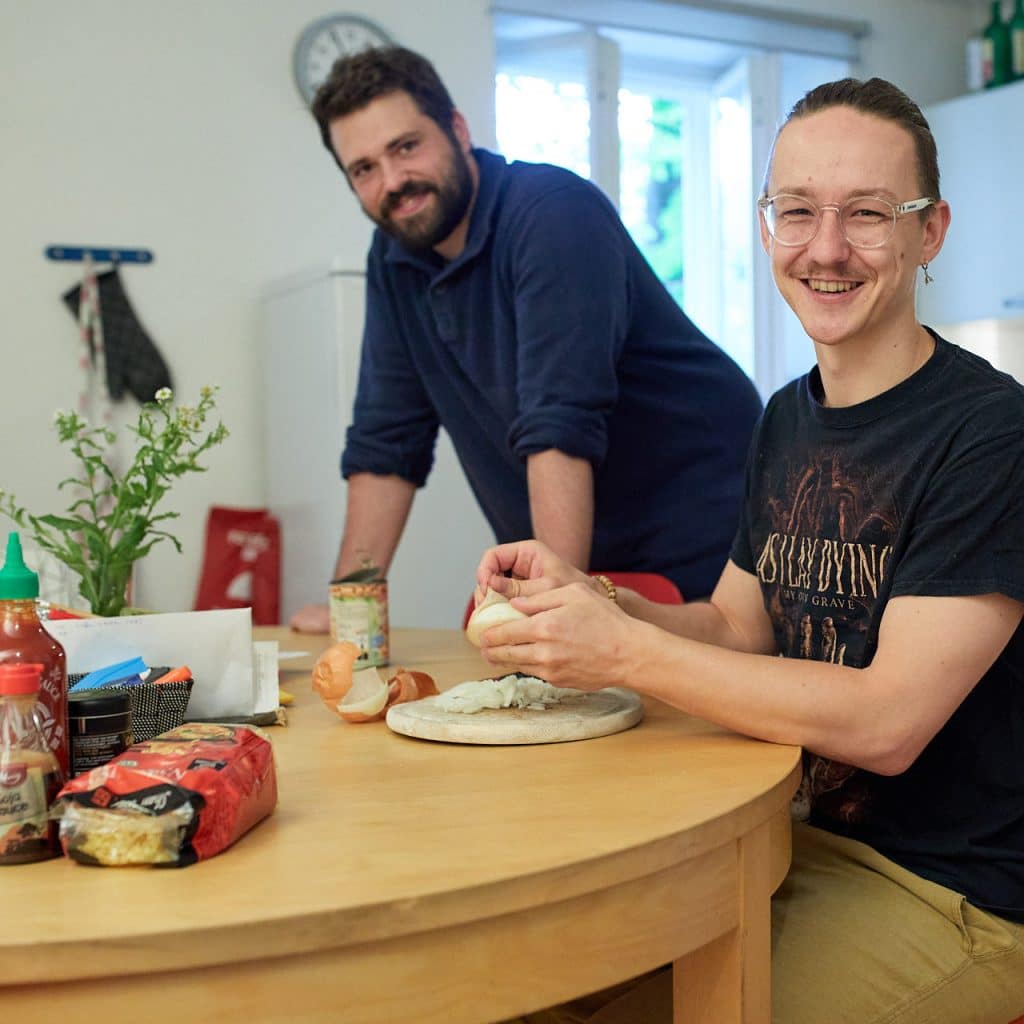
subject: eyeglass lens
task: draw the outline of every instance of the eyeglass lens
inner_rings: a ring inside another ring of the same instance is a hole
[[[877,197],[853,197],[839,208],[840,227],[847,241],[853,246],[870,248],[884,245],[893,234],[896,221],[896,212],[888,202]],[[769,231],[779,242],[789,245],[806,244],[816,235],[821,223],[822,211],[807,198],[780,194],[767,204],[765,215]],[[834,211],[835,207],[825,207]]]

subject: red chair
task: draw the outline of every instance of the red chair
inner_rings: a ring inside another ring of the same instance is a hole
[[[623,587],[635,591],[652,602],[668,604],[682,604],[685,600],[672,580],[660,574],[645,572],[613,571],[603,573],[618,587]]]
[[[675,604],[683,604],[684,600],[676,585],[668,578],[658,573],[622,571],[601,573],[606,576],[618,587],[627,588],[656,603]],[[465,629],[475,606],[471,596],[464,614],[462,628]]]

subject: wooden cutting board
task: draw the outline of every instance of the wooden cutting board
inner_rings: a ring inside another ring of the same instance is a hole
[[[629,729],[643,719],[643,705],[636,693],[620,688],[607,688],[566,703],[539,710],[511,708],[487,709],[471,714],[447,711],[437,706],[436,698],[431,697],[390,707],[385,722],[395,732],[415,738],[463,744],[498,745],[535,744],[573,741],[603,736]]]

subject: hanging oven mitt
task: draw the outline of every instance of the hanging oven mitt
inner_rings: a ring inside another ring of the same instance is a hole
[[[117,401],[122,398],[126,389],[141,403],[153,401],[156,391],[163,387],[172,387],[170,372],[162,356],[138,319],[124,290],[116,267],[95,276],[98,284],[106,362],[107,386],[111,399]],[[63,295],[63,299],[74,317],[78,318],[81,286],[77,285]]]

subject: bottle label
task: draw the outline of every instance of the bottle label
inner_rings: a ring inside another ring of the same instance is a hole
[[[56,852],[56,830],[48,815],[49,807],[60,786],[60,776],[54,764],[47,771],[42,765],[13,761],[5,761],[0,764],[0,863],[6,862],[13,863],[51,856]]]
[[[982,78],[985,85],[989,84],[993,81],[994,67],[994,46],[991,38],[984,38],[982,46]]]
[[[1013,29],[1011,38],[1012,40],[1012,56],[1011,60],[1013,76],[1018,77],[1024,76],[1024,28]]]

